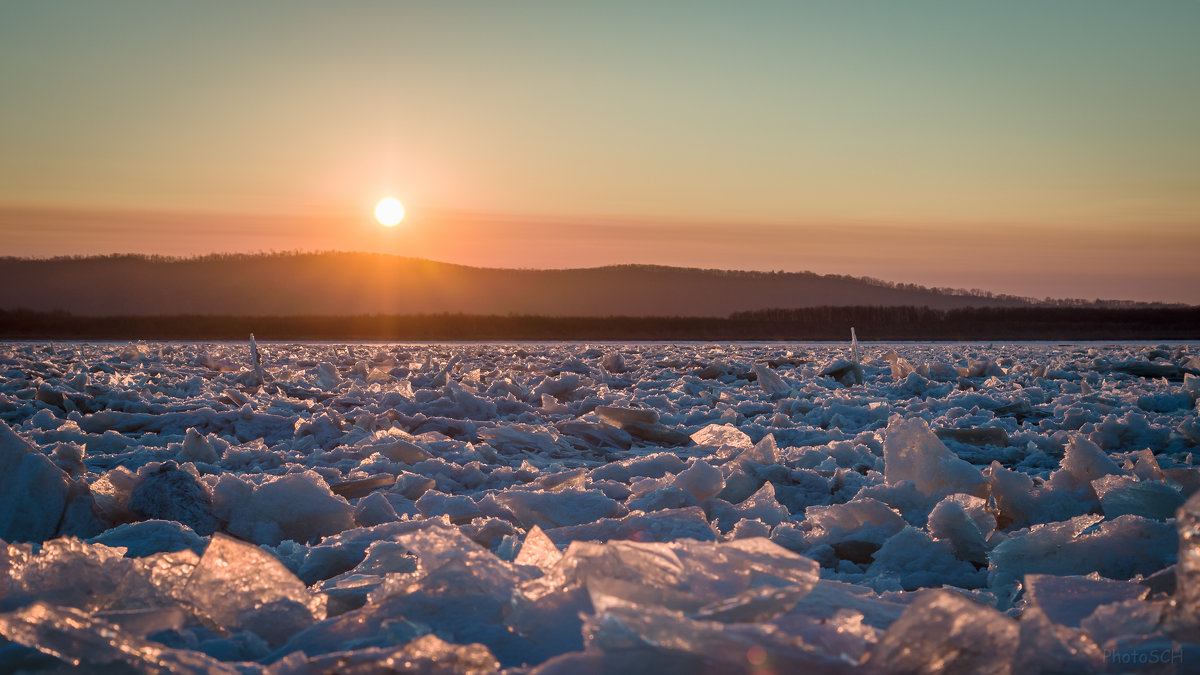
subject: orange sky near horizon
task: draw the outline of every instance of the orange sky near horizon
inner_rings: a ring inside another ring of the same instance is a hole
[[[397,228],[381,228],[370,213],[287,216],[261,214],[13,209],[0,207],[0,228],[7,232],[5,254],[26,257],[127,253],[189,257],[211,253],[348,250],[394,254],[481,267],[532,268],[571,268],[633,263],[724,269],[802,271],[860,276],[937,287],[984,290],[1034,298],[1133,299],[1199,304],[1194,255],[1200,250],[1200,228],[1143,228],[1134,236],[1122,228],[1043,228],[1007,225],[988,234],[969,235],[955,226],[890,226],[826,223],[813,225],[644,220],[532,218],[444,211],[411,210]],[[44,250],[46,240],[56,242],[51,255]]]

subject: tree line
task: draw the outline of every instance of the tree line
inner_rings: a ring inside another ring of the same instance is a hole
[[[1113,308],[1109,307],[995,307],[943,309],[909,306],[823,306],[793,309],[773,309],[734,313],[725,317],[591,317],[457,314],[362,314],[343,316],[237,316],[201,315],[139,316],[82,316],[60,311],[0,310],[0,339],[16,340],[243,340],[252,332],[261,340],[304,340],[463,341],[526,340],[744,341],[845,340],[853,326],[862,340],[1200,340],[1200,307]]]

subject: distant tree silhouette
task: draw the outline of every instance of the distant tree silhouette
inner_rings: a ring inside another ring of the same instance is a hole
[[[418,314],[414,315],[362,314],[342,316],[244,316],[194,315],[150,316],[78,316],[62,311],[0,310],[0,339],[111,339],[244,340],[253,332],[261,340],[577,340],[724,341],[846,340],[852,326],[863,340],[1009,340],[1042,339],[1069,340],[1200,339],[1200,308],[1014,307],[971,308],[940,310],[923,307],[827,306],[795,309],[771,309],[736,313],[726,317],[559,317],[526,315]]]

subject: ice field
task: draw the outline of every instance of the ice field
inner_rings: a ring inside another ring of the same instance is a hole
[[[0,344],[0,672],[420,673],[855,673],[1200,672],[1200,496],[1200,419],[1200,344],[859,344],[814,344],[661,345],[647,344],[18,344]]]

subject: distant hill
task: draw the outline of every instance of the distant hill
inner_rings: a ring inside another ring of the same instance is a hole
[[[84,316],[145,315],[304,315],[313,316],[442,313],[562,316],[656,316],[711,317],[764,309],[827,306],[912,306],[938,309],[1029,306],[1027,299],[933,289],[844,276],[807,273],[738,272],[639,265],[560,270],[526,270],[477,268],[390,255],[357,253],[217,255],[183,259],[131,255],[43,259],[0,258],[0,309],[61,310]]]

